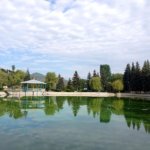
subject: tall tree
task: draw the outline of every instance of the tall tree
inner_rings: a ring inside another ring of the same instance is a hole
[[[80,87],[80,78],[77,71],[76,70],[73,76],[72,81],[74,89],[74,90],[78,91]]]
[[[29,69],[27,69],[26,74],[24,80],[25,81],[30,80],[31,79],[31,75],[30,74]]]
[[[87,80],[83,79],[80,79],[80,86],[79,90],[82,91],[88,90],[87,89]]]
[[[56,90],[59,91],[63,91],[65,86],[64,83],[64,79],[65,78],[61,77],[61,75],[58,76],[58,81],[56,86]]]
[[[71,79],[69,78],[67,85],[66,90],[69,92],[73,91],[73,87]]]
[[[90,81],[92,77],[90,71],[87,76],[87,90],[90,91],[91,90],[90,85]]]
[[[134,80],[135,84],[135,89],[134,87],[135,91],[142,91],[142,83],[141,74],[141,70],[138,62],[136,62],[135,71],[135,82]]]
[[[124,91],[130,92],[131,90],[131,69],[130,64],[127,64],[123,77]]]
[[[96,70],[94,70],[93,73],[93,77],[96,77],[97,75]]]
[[[110,91],[111,89],[110,80],[111,82],[111,70],[109,65],[105,64],[104,65],[100,65],[100,70],[101,80],[104,92],[105,91]]]
[[[131,74],[131,91],[135,91],[136,87],[135,78],[135,65],[132,61]]]
[[[47,84],[47,90],[55,90],[56,88],[56,86],[58,79],[55,73],[53,72],[48,72],[46,75],[45,81]]]
[[[142,86],[143,91],[148,92],[146,91],[150,91],[150,64],[149,60],[146,60],[143,65],[142,70],[142,82],[143,88]]]

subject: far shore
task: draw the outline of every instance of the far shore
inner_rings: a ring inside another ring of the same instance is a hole
[[[74,97],[72,96],[81,97],[111,97],[128,98],[137,98],[146,99],[150,100],[150,94],[142,94],[126,93],[116,93],[100,92],[25,92],[27,93],[23,92],[9,92],[9,97],[15,97],[32,96],[67,96]],[[8,95],[4,92],[0,92],[0,97],[5,97]]]

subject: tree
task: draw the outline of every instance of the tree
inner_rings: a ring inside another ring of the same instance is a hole
[[[93,77],[96,77],[97,75],[96,70],[94,70],[93,73]]]
[[[61,77],[61,75],[58,76],[58,81],[56,86],[56,90],[59,91],[63,91],[65,86],[64,83],[64,79],[65,78]]]
[[[66,88],[67,91],[69,92],[73,91],[73,87],[71,79],[69,78]]]
[[[75,71],[75,72],[72,79],[73,86],[74,90],[78,91],[80,87],[80,78],[77,71]]]
[[[46,75],[45,81],[47,84],[47,90],[53,90],[57,87],[56,86],[58,79],[55,73],[53,72],[48,72]]]
[[[130,64],[127,64],[123,77],[124,91],[126,91],[130,92],[131,90],[131,69]]]
[[[115,91],[119,92],[123,90],[124,87],[123,84],[122,80],[117,80],[113,82],[112,85],[112,86],[114,90]]]
[[[135,82],[134,80],[135,84],[134,85],[136,86],[134,87],[135,91],[142,91],[142,83],[141,74],[141,70],[138,62],[136,62],[135,71],[135,78],[134,76]]]
[[[114,73],[116,74],[112,74],[111,77],[111,82],[115,81],[116,80],[123,80],[123,74],[119,73]]]
[[[136,86],[135,79],[135,66],[133,62],[132,61],[131,74],[131,91],[135,91],[136,87],[134,86]]]
[[[25,81],[27,81],[31,79],[31,76],[29,70],[27,68],[26,74],[24,80]]]
[[[81,91],[85,91],[85,88],[87,91],[87,80],[83,79],[80,79],[80,85],[79,90]]]
[[[90,81],[90,87],[92,91],[100,91],[102,89],[101,82],[100,78],[98,77],[92,77]]]
[[[20,85],[20,82],[24,81],[24,79],[26,75],[26,73],[25,72],[21,70],[17,70],[14,75],[14,85]]]
[[[90,91],[91,90],[90,85],[90,81],[92,77],[91,78],[91,73],[89,71],[87,78],[87,90]]]
[[[2,90],[4,85],[7,85],[8,81],[7,73],[3,72],[5,71],[0,70],[0,90]]]
[[[102,86],[104,91],[110,91],[111,89],[111,83],[110,85],[111,77],[111,73],[110,66],[106,64],[102,65],[100,65],[100,71]]]
[[[142,82],[143,88],[142,86],[143,91],[148,92],[146,91],[150,91],[150,64],[149,60],[146,60],[143,65],[142,70]]]

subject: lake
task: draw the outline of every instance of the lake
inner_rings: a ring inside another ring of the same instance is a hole
[[[0,98],[0,150],[150,150],[150,101],[146,100],[133,99],[103,98],[75,97],[24,97],[20,100],[13,99],[9,99]]]

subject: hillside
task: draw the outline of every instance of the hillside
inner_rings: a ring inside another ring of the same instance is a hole
[[[35,72],[37,73],[32,73],[31,76],[31,78],[33,78],[40,81],[44,81],[45,79],[45,75],[44,75],[40,73],[39,73]]]

